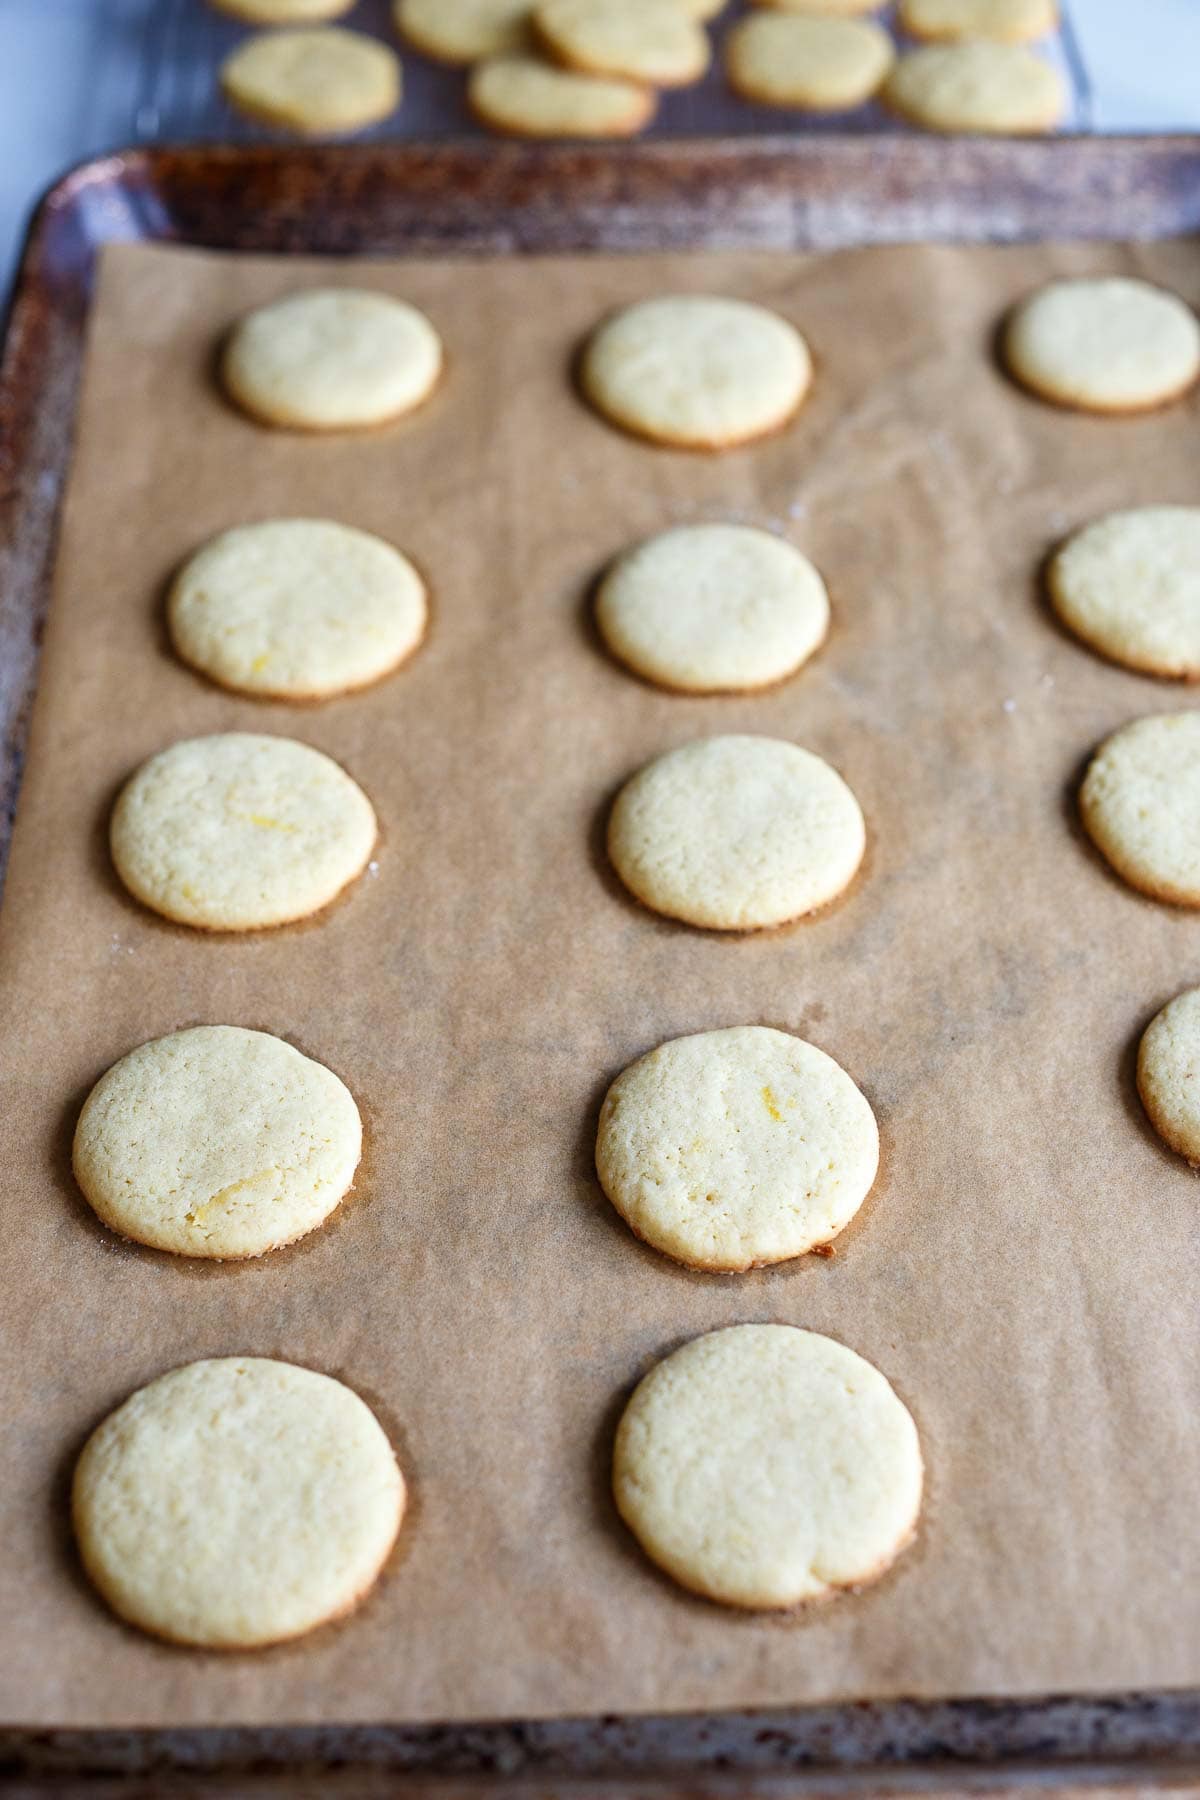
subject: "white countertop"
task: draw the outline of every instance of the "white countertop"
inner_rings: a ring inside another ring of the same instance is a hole
[[[0,68],[3,72],[3,107],[0,111],[0,293],[5,291],[31,205],[57,175],[85,157],[130,141],[136,134],[136,110],[142,85],[147,36],[167,0],[5,0],[0,9]],[[1071,17],[1091,87],[1093,126],[1103,132],[1200,131],[1200,0],[1072,0]]]

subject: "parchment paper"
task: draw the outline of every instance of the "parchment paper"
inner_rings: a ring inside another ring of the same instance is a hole
[[[1038,564],[1067,530],[1117,504],[1197,500],[1198,402],[1122,423],[1070,416],[1020,395],[991,362],[993,326],[1011,301],[1054,270],[1139,269],[1200,302],[1200,251],[1178,246],[925,250],[783,256],[311,265],[122,247],[104,265],[0,951],[5,1060],[0,1715],[10,1722],[86,1725],[439,1719],[1191,1684],[1200,1681],[1198,1263],[1200,1187],[1145,1125],[1131,1084],[1132,1047],[1151,1013],[1200,975],[1200,918],[1140,899],[1109,874],[1076,830],[1070,796],[1089,748],[1130,716],[1189,703],[1182,690],[1109,667],[1059,633],[1038,594]],[[88,1430],[134,1388],[183,1360],[238,1352],[283,1356],[339,1375],[374,1404],[395,1441],[415,1498],[395,1562],[358,1617],[279,1651],[229,1659],[159,1646],[113,1620],[77,1571],[66,1516],[69,1469]],[[606,1492],[611,1431],[629,1387],[660,1354],[706,1328],[764,1319],[832,1332],[884,1369],[917,1416],[930,1474],[919,1543],[877,1588],[789,1618],[740,1617],[684,1595],[651,1568],[619,1525]],[[632,1057],[682,1031],[758,1020],[799,1032],[839,1058],[866,1090],[883,1129],[881,1178],[836,1255],[738,1279],[691,1275],[631,1240],[591,1172],[595,1114],[606,1084]],[[107,1065],[147,1037],[205,1020],[266,1028],[330,1064],[360,1099],[369,1137],[355,1192],[328,1227],[294,1249],[245,1266],[197,1266],[119,1243],[91,1218],[70,1181],[69,1140],[81,1098]],[[328,916],[277,934],[208,938],[162,924],[123,895],[109,869],[104,830],[115,788],[144,757],[181,736],[233,728],[291,733],[335,755],[368,789],[384,824],[377,865]],[[601,850],[606,803],[621,780],[654,752],[727,729],[791,737],[833,760],[864,803],[871,851],[856,889],[830,915],[775,934],[725,939],[658,920],[623,897]],[[301,711],[223,696],[171,660],[160,621],[164,582],[181,558],[221,527],[286,513],[337,518],[393,538],[427,571],[436,601],[431,639],[408,669],[368,694]],[[688,700],[654,692],[605,660],[587,621],[587,588],[608,557],[665,524],[709,517],[757,521],[792,535],[828,576],[836,621],[829,645],[801,677],[758,699]],[[589,416],[568,379],[580,336],[612,304],[677,287],[761,298],[803,325],[819,366],[811,404],[774,442],[714,460],[639,447]],[[429,308],[450,350],[444,389],[412,422],[374,436],[315,441],[260,430],[223,405],[210,380],[215,341],[238,311],[315,277],[382,286]]]

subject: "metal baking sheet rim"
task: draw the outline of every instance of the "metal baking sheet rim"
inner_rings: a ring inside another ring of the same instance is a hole
[[[96,255],[106,242],[146,240],[284,253],[524,252],[661,247],[829,248],[918,237],[1004,241],[1018,238],[1181,235],[1200,228],[1200,137],[1013,141],[823,138],[814,140],[662,141],[618,149],[443,144],[289,150],[201,147],[122,151],[78,165],[48,192],[30,226],[8,319],[0,371],[0,873],[7,857],[53,563]],[[886,1779],[939,1791],[972,1783],[1175,1785],[1200,1769],[1200,1689],[1110,1695],[888,1702],[706,1715],[655,1715],[412,1727],[396,1725],[49,1732],[0,1721],[0,1776],[65,1796],[67,1777],[248,1774],[374,1771],[420,1778],[425,1792],[598,1790],[655,1796],[861,1790]],[[310,192],[326,199],[323,215],[300,202]],[[358,210],[351,215],[329,203],[350,193]]]

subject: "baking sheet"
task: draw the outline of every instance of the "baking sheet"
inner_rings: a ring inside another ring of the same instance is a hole
[[[1131,1049],[1147,1016],[1200,973],[1200,919],[1144,901],[1109,876],[1074,828],[1068,795],[1090,745],[1130,715],[1188,703],[1178,690],[1103,665],[1060,635],[1037,596],[1036,565],[1063,532],[1115,504],[1195,499],[1196,400],[1157,416],[1110,423],[1058,413],[1016,393],[989,360],[994,322],[1010,301],[1053,270],[1136,268],[1200,302],[1200,254],[1182,244],[992,250],[337,265],[122,247],[104,257],[39,698],[0,935],[8,1216],[0,1252],[4,1301],[0,1717],[25,1724],[89,1725],[452,1719],[1184,1685],[1198,1681],[1196,1179],[1147,1132],[1131,1087]],[[396,1441],[415,1499],[396,1562],[357,1618],[289,1648],[231,1660],[156,1645],[111,1620],[77,1572],[65,1519],[70,1465],[89,1428],[132,1388],[182,1360],[235,1351],[282,1356],[339,1374],[374,1404]],[[831,1332],[879,1364],[916,1414],[931,1475],[920,1541],[877,1588],[786,1619],[734,1616],[678,1592],[644,1562],[615,1519],[605,1488],[610,1434],[629,1386],[664,1351],[702,1329],[772,1318]],[[885,1150],[878,1186],[836,1256],[733,1279],[688,1274],[629,1239],[590,1170],[595,1113],[608,1080],[634,1056],[674,1033],[758,1020],[801,1032],[842,1060],[877,1107]],[[137,1041],[204,1020],[269,1028],[330,1064],[360,1098],[369,1138],[355,1193],[324,1232],[257,1265],[197,1267],[116,1242],[84,1209],[68,1173],[73,1116],[96,1075]],[[180,735],[232,728],[292,732],[341,759],[375,800],[385,830],[375,869],[326,917],[276,934],[208,939],[156,920],[124,896],[107,864],[105,818],[117,785],[142,758]],[[819,920],[755,938],[716,938],[656,919],[623,897],[602,856],[605,805],[624,776],[657,751],[717,729],[791,736],[832,759],[861,797],[872,837],[865,873],[844,903]],[[429,574],[436,597],[432,637],[408,669],[369,694],[298,712],[220,695],[171,661],[160,626],[163,583],[179,560],[216,529],[284,512],[326,514],[394,538]],[[667,522],[723,516],[786,530],[827,573],[836,615],[830,645],[796,681],[754,700],[691,700],[659,694],[607,663],[587,625],[586,588],[610,555]],[[713,460],[643,448],[589,417],[568,382],[578,339],[608,305],[668,287],[738,292],[780,307],[810,335],[819,381],[797,424],[773,442]],[[325,442],[264,433],[222,406],[211,386],[212,344],[238,310],[319,276],[374,283],[428,306],[449,345],[449,378],[429,409],[389,433]]]

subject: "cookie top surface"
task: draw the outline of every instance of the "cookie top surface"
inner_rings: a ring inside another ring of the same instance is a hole
[[[336,762],[309,746],[284,737],[231,733],[183,741],[150,758],[129,780],[116,802],[110,828],[111,851],[118,875],[136,899],[169,919],[203,929],[244,931],[304,918],[322,909],[366,866],[377,836],[375,814],[365,794]]]
[[[1151,897],[1191,906],[1200,906],[1200,711],[1144,717],[1119,730],[1103,744],[1092,759],[1080,791],[1080,809],[1084,825],[1099,850],[1125,880]]]
[[[535,0],[394,0],[394,21],[399,32],[414,48],[426,55],[451,64],[468,64],[525,47]]]
[[[599,78],[553,66],[532,55],[510,55],[483,62],[473,69],[468,84],[468,102],[482,123],[502,133],[531,138],[607,138],[634,135],[649,123],[657,109],[656,95],[648,88],[623,80]]]
[[[857,800],[843,779],[821,758],[793,744],[766,737],[732,735],[699,740],[657,758],[632,777],[618,795],[610,818],[607,847],[618,876],[636,897],[653,910],[694,925],[719,930],[754,930],[795,920],[837,897],[852,881],[865,849],[865,825]]]
[[[630,136],[640,131],[652,120],[658,102],[651,89],[623,80],[597,78],[551,65],[532,55],[509,55],[480,63],[472,72],[468,84],[468,100],[473,112],[485,124],[501,133],[532,138],[602,138]]]
[[[612,1480],[618,1509],[650,1558],[684,1587],[725,1604],[755,1609],[787,1608],[878,1577],[913,1537],[920,1508],[924,1472],[916,1425],[890,1384],[872,1364],[833,1339],[785,1325],[740,1325],[696,1338],[660,1362],[638,1385],[617,1427]]]
[[[1157,1133],[1170,1147],[1194,1165],[1200,1164],[1200,990],[1192,989],[1177,996],[1155,1016],[1141,1038],[1137,1063],[1137,1085],[1142,1102]]]
[[[749,691],[780,681],[798,669],[826,639],[830,605],[824,584],[814,566],[790,542],[763,530],[719,523],[675,528],[654,537],[625,553],[608,571],[597,592],[595,617],[610,651],[636,673],[667,688],[690,693]]]
[[[335,1074],[276,1037],[227,1025],[186,1029],[141,1045],[109,1069],[92,1090],[77,1121],[73,1153],[74,1174],[86,1198],[103,1222],[128,1239],[173,1253],[216,1259],[248,1259],[293,1241],[314,1229],[333,1211],[350,1187],[361,1152],[362,1126],[354,1099]]]
[[[879,89],[896,57],[890,35],[875,23],[863,19],[811,16],[788,12],[761,12],[742,21],[729,36],[726,52],[728,76],[735,90],[753,102],[821,111],[838,111],[860,106]]]
[[[1012,312],[1004,332],[1004,358],[1012,375],[1035,394],[1064,406],[1105,413],[1144,410],[1176,398],[1194,383],[1200,371],[1200,323],[1179,297],[1139,279],[1124,277],[1058,279],[1037,290]]]
[[[812,363],[806,342],[793,325],[763,307],[739,300],[697,295],[674,295],[635,303],[608,317],[592,334],[584,353],[580,376],[586,396],[605,417],[625,430],[657,444],[693,449],[720,450],[748,442],[782,428],[800,407],[812,380]]]
[[[1200,679],[1200,506],[1154,506],[1117,512],[1098,520],[1073,535],[1054,556],[1048,572],[1049,593],[1058,616],[1081,640],[1112,660],[1138,671],[1191,680]]]
[[[596,1149],[597,1172],[606,1195],[640,1238],[691,1268],[737,1271],[793,1258],[835,1238],[860,1208],[874,1180],[878,1163],[878,1133],[872,1109],[852,1079],[830,1056],[796,1036],[764,1027],[743,1027],[702,1033],[669,1041],[632,1064],[613,1083],[602,1107]]]
[[[356,131],[390,116],[401,99],[401,63],[389,47],[366,35],[336,27],[281,29],[249,39],[232,52],[220,67],[220,84],[227,100],[249,117],[305,134],[334,135]]]
[[[678,0],[541,0],[533,15],[538,36],[554,56],[568,66],[596,75],[624,78],[660,86],[686,85],[703,77],[711,56],[708,36]]]
[[[255,695],[300,700],[317,699],[358,689],[391,672],[412,653],[423,637],[428,612],[424,584],[410,562],[390,545],[366,532],[323,520],[293,519],[266,522],[223,532],[190,558],[173,582],[166,613],[176,653],[186,662],[225,687]]]
[[[222,379],[228,395],[259,422],[284,428],[312,431],[364,429],[385,424],[413,410],[430,394],[438,381],[443,361],[440,338],[426,317],[411,305],[379,292],[346,288],[316,289],[300,291],[251,311],[238,322],[229,336],[222,360]]]
[[[857,16],[880,11],[886,0],[753,0],[753,4],[765,10],[779,12],[840,17]]]
[[[355,0],[209,0],[218,11],[248,23],[265,25],[312,24],[321,23],[340,17],[351,10]]]
[[[125,1400],[92,1434],[75,1466],[72,1519],[86,1572],[116,1613],[130,1623],[171,1641],[217,1649],[245,1649],[290,1639],[349,1611],[374,1583],[396,1540],[404,1509],[405,1486],[388,1440],[369,1408],[344,1384],[307,1369],[267,1359],[237,1357],[192,1363],[157,1379]]]
[[[899,57],[881,93],[888,106],[914,123],[945,133],[1015,135],[1043,133],[1058,125],[1066,111],[1067,93],[1060,74],[1052,65],[1023,46],[973,39],[957,43],[926,45]]]
[[[909,35],[928,41],[954,41],[971,38],[984,38],[1011,43],[1026,43],[1050,34],[1058,27],[1057,0],[899,0],[898,22]]]

